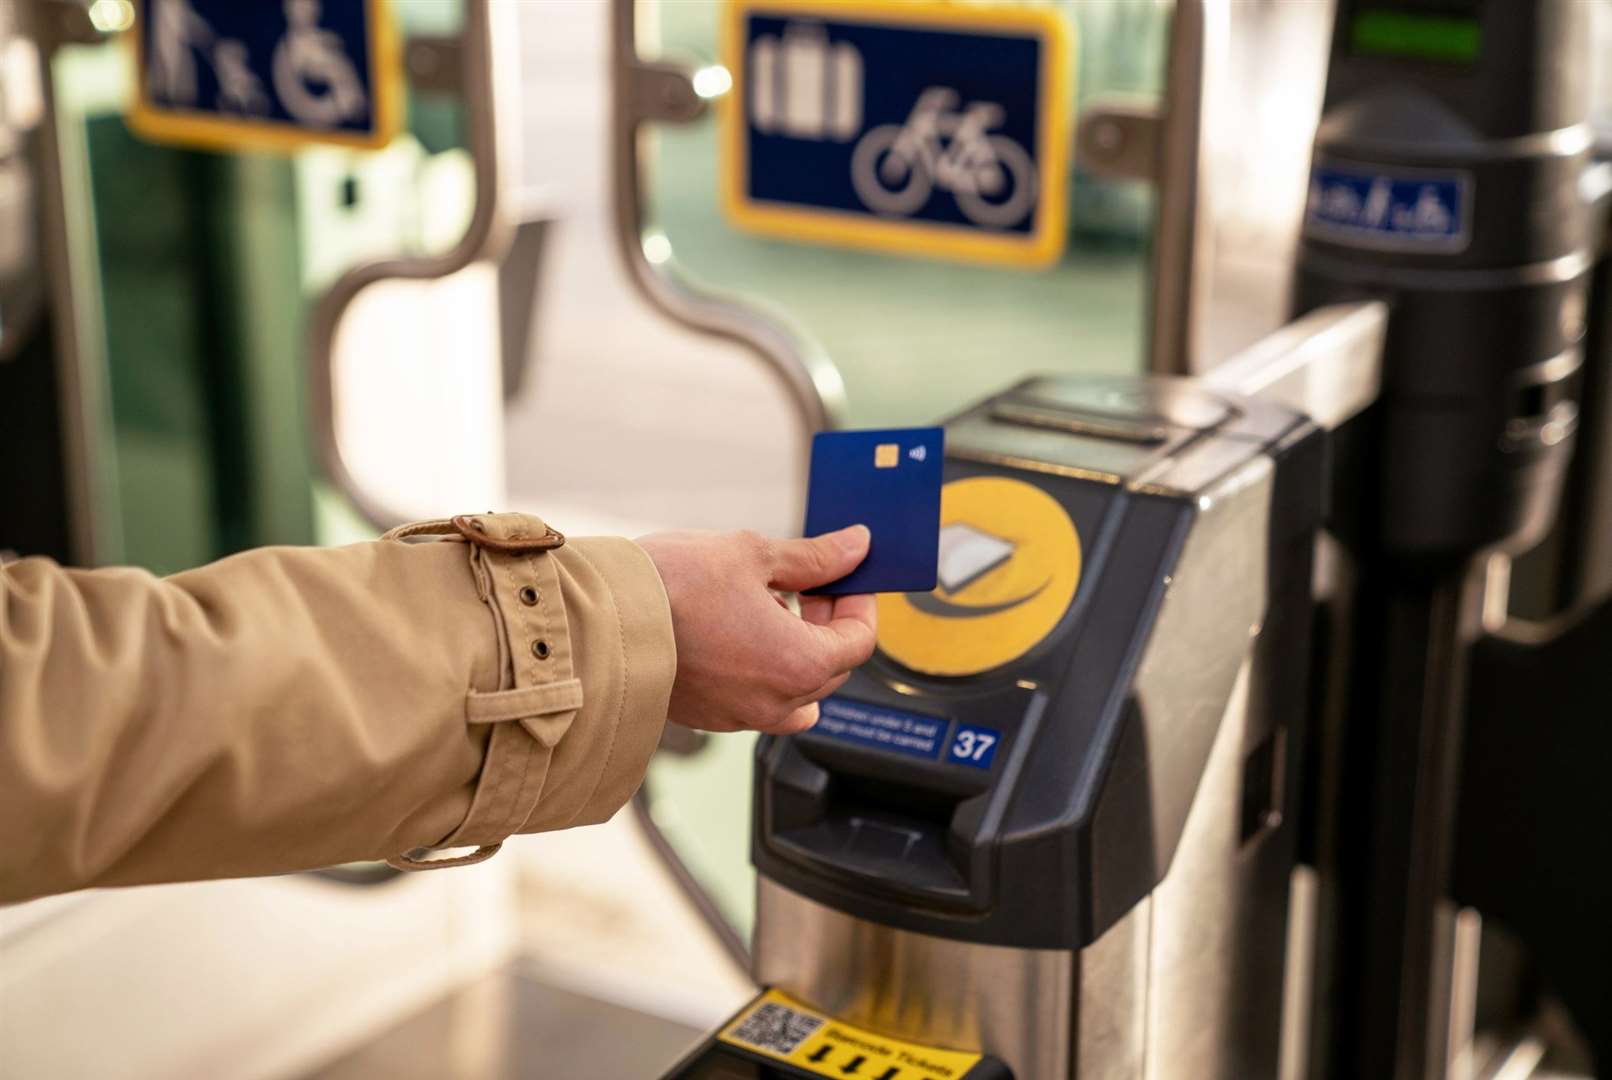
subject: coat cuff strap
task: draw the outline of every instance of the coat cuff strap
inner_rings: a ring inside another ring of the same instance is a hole
[[[579,679],[572,679],[492,692],[469,692],[466,701],[466,716],[469,723],[495,723],[513,720],[519,721],[532,737],[550,749],[558,742],[583,702],[583,688]]]

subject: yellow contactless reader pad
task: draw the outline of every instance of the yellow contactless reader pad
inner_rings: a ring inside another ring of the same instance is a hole
[[[918,673],[940,676],[966,676],[995,669],[1027,654],[1056,628],[1075,597],[1081,575],[1082,547],[1076,527],[1057,500],[1031,483],[1004,477],[972,477],[950,481],[941,490],[939,585],[929,593],[882,594],[878,597],[879,647],[890,658]]]

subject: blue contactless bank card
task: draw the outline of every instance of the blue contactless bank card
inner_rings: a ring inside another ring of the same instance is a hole
[[[944,437],[940,427],[864,431],[822,432],[813,440],[804,535],[814,536],[856,524],[866,525],[871,531],[870,551],[864,562],[847,577],[808,592],[817,595],[893,592],[925,592],[933,589],[937,581],[940,499]]]

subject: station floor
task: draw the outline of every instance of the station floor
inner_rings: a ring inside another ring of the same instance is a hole
[[[654,1015],[547,984],[539,972],[519,961],[402,1020],[359,1047],[306,1074],[303,1080],[364,1080],[381,1075],[397,1080],[557,1080],[586,1077],[590,1080],[652,1080],[677,1063],[707,1032]],[[1583,1060],[1538,1062],[1542,1046],[1525,1041],[1508,1053],[1486,1043],[1489,1076],[1513,1075],[1505,1065],[1534,1080],[1591,1080]]]
[[[547,984],[531,968],[518,962],[475,983],[386,1030],[367,1043],[307,1075],[306,1080],[365,1080],[382,1075],[397,1080],[552,1080],[586,1077],[590,1080],[650,1080],[675,1063],[704,1033],[695,1028]]]

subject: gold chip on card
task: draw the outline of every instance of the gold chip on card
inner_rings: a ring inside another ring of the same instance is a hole
[[[876,444],[875,453],[875,467],[881,469],[897,467],[899,460],[899,445],[894,443]]]

